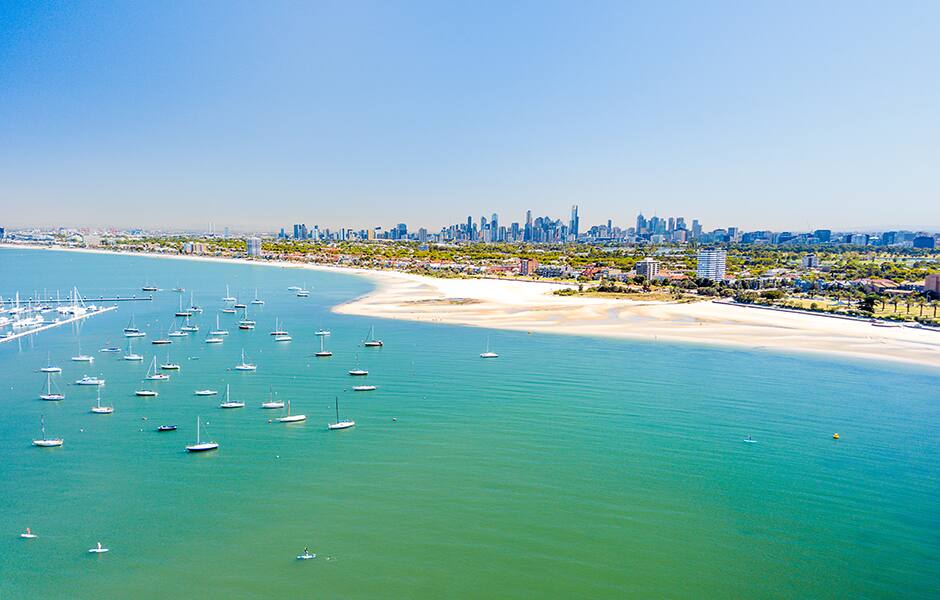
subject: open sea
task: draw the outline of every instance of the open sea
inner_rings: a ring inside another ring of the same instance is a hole
[[[141,295],[144,283],[162,287],[151,302],[124,302],[114,311],[0,346],[0,598],[647,598],[938,598],[940,586],[940,371],[919,367],[697,346],[533,334],[334,315],[331,307],[368,292],[373,284],[361,277],[288,268],[4,248],[0,253],[0,295],[79,288],[84,295]],[[245,303],[257,292],[267,304],[249,307],[258,328],[240,332],[234,315],[219,316],[230,334],[222,345],[206,345],[227,286]],[[178,320],[179,285],[206,310],[194,319],[201,331],[163,347],[149,344]],[[165,362],[167,355],[183,367],[166,382],[154,382],[157,398],[134,397],[152,357]],[[147,336],[133,346],[146,360],[135,364],[98,349],[128,344],[121,332],[132,316]],[[284,412],[260,409],[270,390],[309,418],[302,424],[268,423]],[[62,402],[39,401],[47,355],[64,370],[55,380],[67,396]],[[112,415],[91,414],[96,388],[72,385],[83,374],[105,377],[101,400],[116,409]],[[222,444],[218,452],[190,455],[197,415],[207,422],[205,436]],[[62,449],[33,447],[43,415],[48,433],[65,439]],[[328,432],[336,398],[355,429]],[[319,327],[333,331],[326,344],[333,358],[314,359]],[[218,409],[226,384],[245,409]],[[294,338],[289,344],[271,340],[276,317]],[[243,348],[257,372],[235,372]],[[372,325],[384,348],[361,347]],[[92,365],[70,361],[79,349],[96,357]],[[498,359],[480,360],[487,336]],[[352,393],[353,383],[378,385],[374,392]],[[220,389],[218,397],[195,397],[194,389]],[[99,556],[86,552],[99,541],[112,551]],[[306,546],[318,555],[315,560],[295,560]],[[346,374],[358,364],[370,373],[363,379]],[[311,289],[308,299],[286,289],[294,285]],[[178,424],[176,432],[156,433],[159,424]],[[19,539],[28,526],[39,538]]]

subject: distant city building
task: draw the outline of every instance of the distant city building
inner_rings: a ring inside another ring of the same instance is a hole
[[[223,239],[229,239],[230,235],[230,231],[229,227],[226,226],[223,231]]]
[[[697,261],[697,270],[696,274],[699,279],[704,279],[718,282],[724,279],[726,268],[726,251],[718,249],[699,250]]]
[[[912,241],[913,248],[924,249],[933,249],[936,245],[936,241],[934,237],[928,236],[917,236]]]
[[[256,237],[251,237],[246,240],[246,245],[247,255],[256,257],[261,255],[262,242],[260,238]]]
[[[815,269],[819,267],[819,261],[818,257],[814,254],[806,254],[802,259],[802,264],[803,268],[810,269]]]
[[[579,224],[578,205],[572,205],[568,231],[569,235],[572,236],[576,239],[579,233]]]
[[[652,280],[656,278],[659,272],[661,264],[660,262],[648,257],[638,262],[635,266],[636,275],[644,277],[648,280]]]
[[[5,229],[2,227],[0,227],[0,240],[2,240],[4,238],[5,234]]]
[[[831,240],[832,234],[831,230],[825,229],[818,229],[813,232],[813,236],[818,242],[823,243],[829,243]]]

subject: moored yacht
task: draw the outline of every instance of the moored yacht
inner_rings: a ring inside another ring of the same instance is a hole
[[[97,414],[112,414],[114,410],[112,406],[102,406],[101,401],[100,386],[97,391],[97,398],[96,405],[91,407],[91,412]]]
[[[338,402],[338,395],[335,400],[336,412],[336,421],[332,423],[328,423],[328,430],[338,430],[350,428],[355,426],[355,421],[348,419],[340,419],[339,415]]]
[[[45,431],[44,420],[44,416],[41,416],[41,437],[32,441],[34,446],[43,447],[59,447],[63,445],[63,438],[47,437]]]
[[[277,418],[276,421],[282,423],[292,423],[304,421],[307,419],[305,414],[292,415],[290,401],[288,401],[287,406],[287,415]]]
[[[382,341],[376,338],[374,332],[374,326],[372,326],[366,339],[364,340],[363,345],[366,347],[381,347],[384,345]]]
[[[245,356],[245,352],[243,348],[241,356],[242,356],[242,362],[234,367],[237,371],[256,371],[256,365],[247,362]]]
[[[219,449],[219,444],[214,442],[201,442],[201,418],[197,416],[197,439],[195,444],[187,445],[186,450],[190,452],[201,452]]]
[[[128,347],[127,354],[123,355],[123,360],[128,361],[143,361],[143,356],[133,352],[132,344],[132,340],[128,340]]]
[[[161,364],[160,367],[163,370],[171,370],[180,371],[180,365],[171,361],[169,353],[168,352],[166,363]]]
[[[185,325],[181,326],[179,330],[186,332],[198,332],[199,328],[197,325],[191,324],[188,316],[185,319]]]
[[[92,385],[97,386],[101,386],[105,384],[105,380],[97,377],[85,375],[80,379],[75,381],[76,385],[88,386]]]
[[[356,385],[358,386],[353,386],[352,390],[356,392],[373,391],[377,389],[377,386],[373,385]]]
[[[480,354],[480,357],[485,359],[490,358],[497,358],[498,354],[494,352],[490,351],[489,340],[489,336],[486,339],[486,344],[484,352]]]
[[[330,357],[334,354],[331,351],[325,350],[324,343],[325,338],[322,336],[318,339],[320,339],[320,350],[314,354],[317,357]]]
[[[218,390],[206,389],[196,390],[193,395],[200,396],[213,396],[218,394]]]
[[[284,335],[288,335],[287,331],[281,329],[279,318],[276,318],[276,322],[274,330],[269,333],[273,336]]]
[[[86,362],[90,363],[94,361],[94,357],[89,355],[82,354],[80,342],[79,341],[78,348],[78,354],[72,357],[71,356],[71,360],[75,362]]]
[[[252,299],[251,304],[256,305],[264,305],[265,301],[262,299],[258,297],[258,291],[256,287],[255,292],[255,296],[253,300]]]
[[[154,356],[145,378],[146,380],[157,381],[165,381],[170,379],[170,375],[158,372],[157,365],[156,357]]]
[[[216,315],[216,325],[215,329],[210,331],[209,334],[211,336],[225,336],[229,334],[228,330],[223,330],[220,328],[219,319],[218,315]]]
[[[188,310],[184,310],[182,296],[180,296],[179,301],[179,308],[175,315],[177,317],[187,317],[192,316],[192,311]]]
[[[221,299],[225,302],[231,302],[233,303],[237,301],[237,298],[233,297],[230,293],[229,287],[230,286],[226,285],[226,295]]]
[[[39,399],[47,401],[57,401],[64,400],[65,396],[56,389],[54,391],[51,373],[47,373],[47,384],[44,393],[40,394]]]
[[[158,396],[158,392],[154,390],[146,389],[139,389],[135,391],[135,395],[141,397],[154,397]]]
[[[234,401],[230,400],[230,387],[227,383],[226,388],[225,400],[221,403],[219,405],[220,408],[227,409],[241,408],[245,406],[245,402],[239,401]]]
[[[62,369],[60,367],[52,365],[51,360],[51,352],[47,356],[47,365],[40,368],[40,372],[47,373],[61,373]]]
[[[269,397],[268,401],[262,403],[261,406],[262,409],[279,409],[284,407],[284,401],[275,400],[273,396],[273,390],[269,388]]]

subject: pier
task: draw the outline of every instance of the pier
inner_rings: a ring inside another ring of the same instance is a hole
[[[108,312],[117,309],[116,305],[112,306],[104,307],[94,311],[89,311],[83,314],[69,317],[70,318],[61,319],[24,331],[0,337],[0,343],[8,342],[54,328]]]
[[[82,301],[88,303],[120,302],[129,301],[153,301],[153,295],[139,297],[135,296],[123,297],[119,296],[113,297],[107,297],[93,298],[81,297]],[[19,304],[25,304],[34,303],[46,305],[63,304],[72,303],[74,299],[68,298],[51,298],[39,299],[29,298],[19,300]],[[0,301],[0,307],[4,307],[8,305],[15,306],[18,300],[13,299],[5,299]]]

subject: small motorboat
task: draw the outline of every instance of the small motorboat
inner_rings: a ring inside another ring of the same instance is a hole
[[[173,431],[177,430],[177,425],[161,425],[157,427],[156,431],[160,432],[164,432]]]
[[[75,385],[91,386],[89,385],[100,386],[105,384],[105,380],[92,376],[85,375],[80,379],[75,381]]]
[[[121,348],[117,347],[106,347],[100,349],[99,352],[104,353],[116,353],[121,351]]]
[[[357,386],[353,386],[353,391],[359,392],[368,391],[372,391],[377,389],[377,386],[373,385],[359,385]]]
[[[197,396],[213,396],[218,394],[218,390],[206,389],[201,390],[197,390],[193,393]]]
[[[154,397],[158,396],[158,392],[152,390],[142,389],[135,391],[135,395],[141,397]]]

